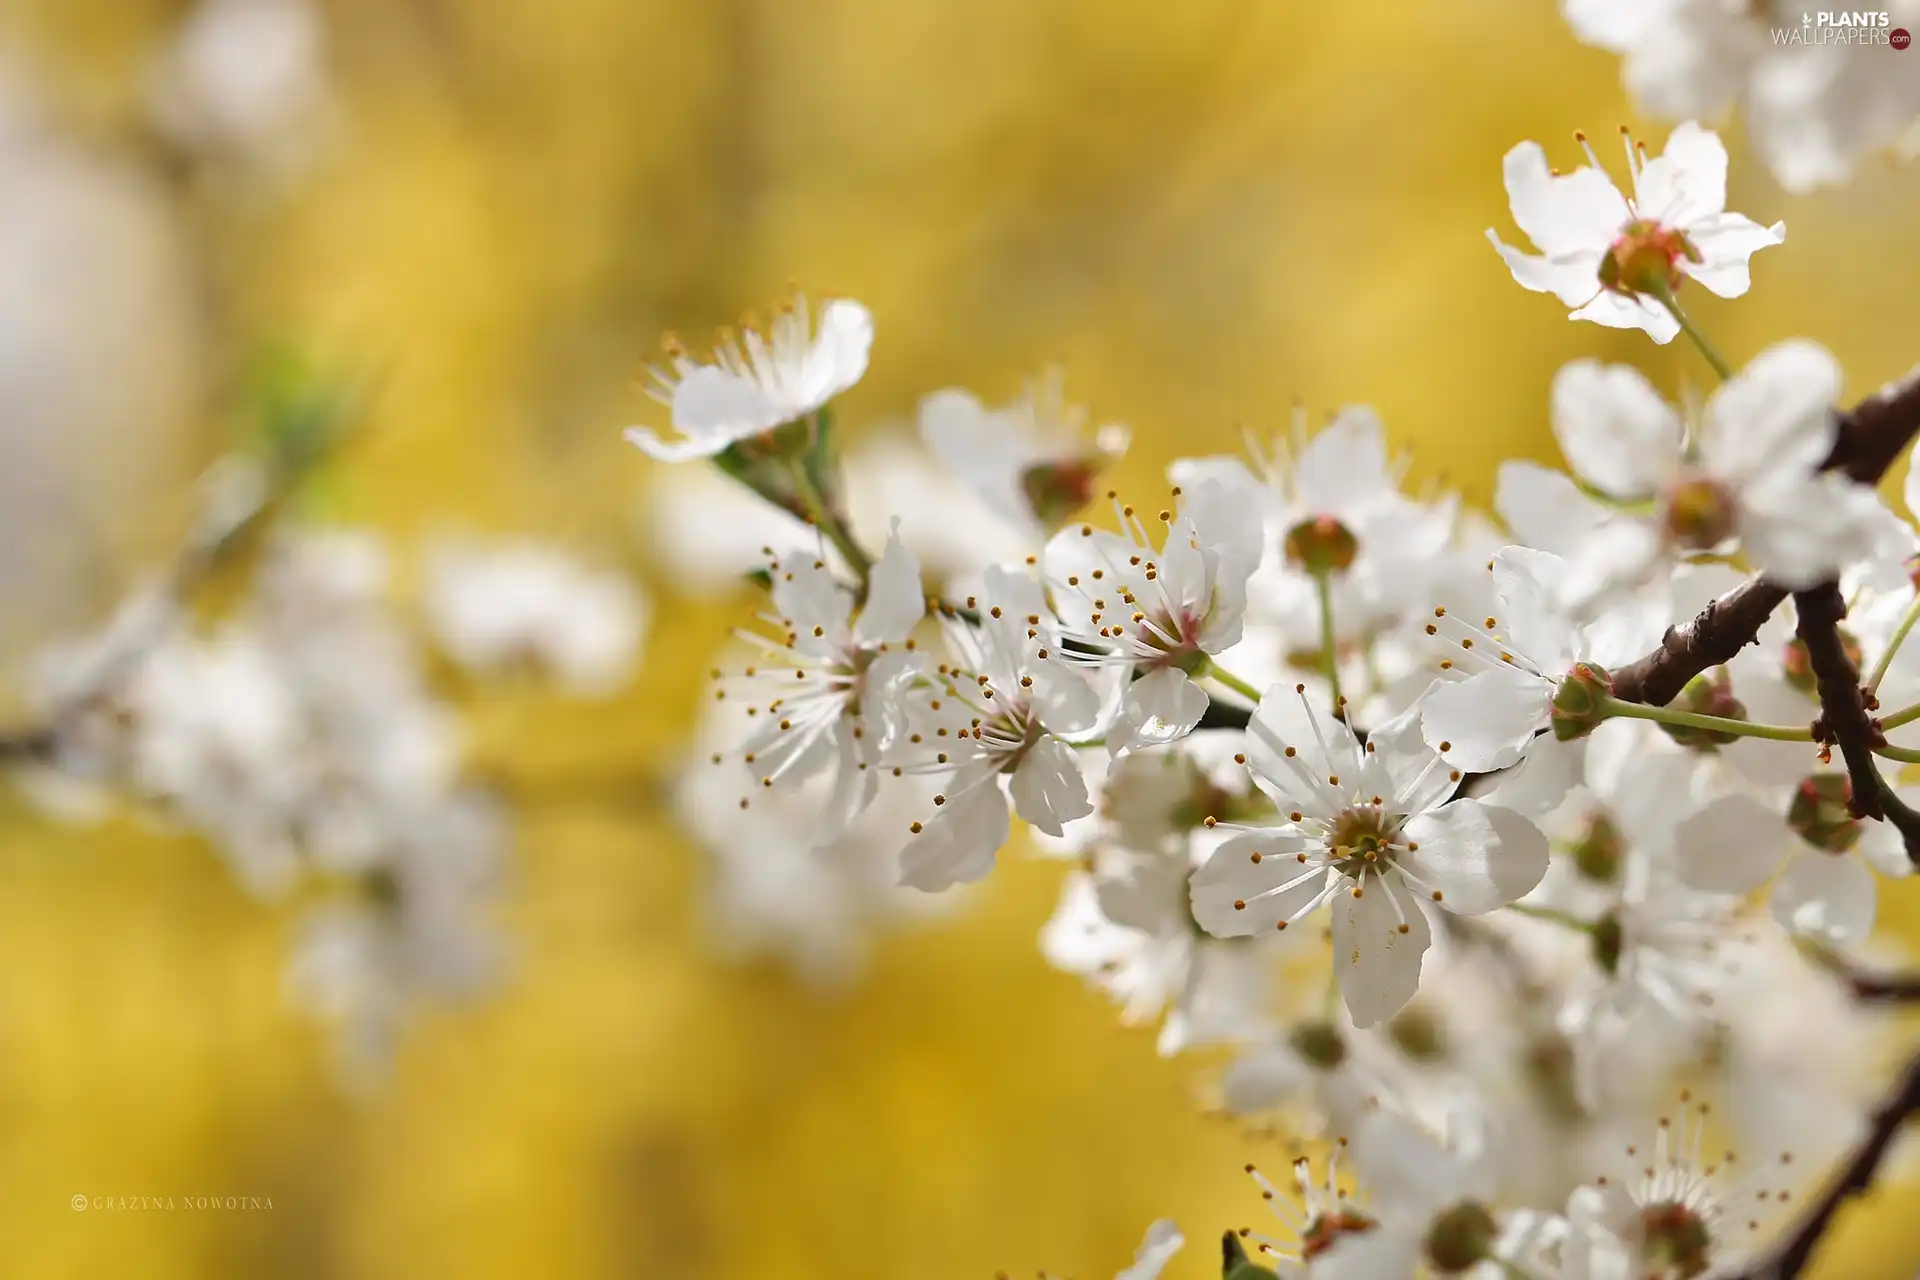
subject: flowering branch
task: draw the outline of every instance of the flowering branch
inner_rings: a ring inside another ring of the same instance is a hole
[[[1712,602],[1690,622],[1668,629],[1659,649],[1613,672],[1613,697],[1624,701],[1663,704],[1675,698],[1690,680],[1712,667],[1726,663],[1748,644],[1755,643],[1760,629],[1789,592],[1763,579],[1756,579]],[[1838,434],[1822,469],[1839,472],[1862,484],[1877,484],[1920,432],[1920,367],[1840,415]]]
[[[1841,1205],[1853,1195],[1869,1188],[1885,1155],[1907,1120],[1920,1110],[1920,1054],[1913,1057],[1897,1083],[1871,1116],[1868,1132],[1827,1190],[1783,1240],[1757,1263],[1729,1280],[1792,1280],[1806,1268],[1817,1245],[1830,1226]]]

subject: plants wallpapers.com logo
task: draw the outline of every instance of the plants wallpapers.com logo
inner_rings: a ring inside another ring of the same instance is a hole
[[[1905,28],[1892,28],[1890,13],[1886,11],[1819,11],[1803,13],[1800,25],[1771,28],[1773,43],[1779,46],[1817,46],[1842,45],[1882,46],[1900,50],[1906,50],[1911,44],[1911,35]]]

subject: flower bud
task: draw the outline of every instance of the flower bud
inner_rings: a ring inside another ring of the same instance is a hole
[[[1749,718],[1746,708],[1732,693],[1730,679],[1723,668],[1714,675],[1699,675],[1690,680],[1673,704],[1677,709],[1725,719],[1745,721]],[[1662,723],[1659,727],[1676,743],[1695,750],[1706,751],[1737,741],[1741,735],[1731,732]]]
[[[1592,926],[1591,939],[1591,954],[1596,965],[1609,977],[1617,975],[1625,944],[1625,928],[1617,915],[1610,913],[1597,920]]]
[[[1817,696],[1817,678],[1812,668],[1810,655],[1804,642],[1797,637],[1788,642],[1783,660],[1784,675],[1792,686],[1811,697]],[[1861,665],[1862,649],[1857,640],[1844,628],[1836,628],[1843,650],[1856,668]]]
[[[1626,852],[1626,841],[1616,825],[1603,813],[1596,812],[1589,819],[1585,831],[1570,850],[1576,868],[1585,879],[1598,883],[1612,883],[1617,877]]]
[[[1486,1207],[1474,1201],[1464,1201],[1438,1215],[1432,1222],[1424,1243],[1425,1256],[1437,1272],[1447,1275],[1461,1273],[1490,1258],[1499,1232],[1498,1223]]]
[[[1551,707],[1551,725],[1556,738],[1565,742],[1587,736],[1605,719],[1602,709],[1612,692],[1611,676],[1605,669],[1591,663],[1577,663],[1554,694]]]
[[[1837,773],[1821,773],[1808,776],[1797,787],[1787,814],[1788,825],[1806,842],[1818,849],[1837,854],[1848,852],[1856,845],[1862,834],[1862,824],[1851,812],[1852,788],[1848,775]]]
[[[1349,568],[1357,557],[1358,545],[1356,536],[1336,518],[1323,514],[1301,522],[1287,532],[1283,542],[1283,549],[1288,561],[1310,573],[1340,572]]]
[[[1440,1023],[1429,1011],[1409,1005],[1389,1021],[1386,1028],[1389,1039],[1407,1058],[1417,1062],[1431,1062],[1444,1059],[1447,1051],[1446,1040]]]
[[[1311,1021],[1295,1025],[1289,1036],[1289,1045],[1304,1061],[1313,1066],[1330,1070],[1338,1067],[1346,1060],[1347,1048],[1338,1030],[1330,1023],[1322,1021]]]

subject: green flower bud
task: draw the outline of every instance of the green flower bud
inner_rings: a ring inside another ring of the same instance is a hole
[[[1605,718],[1601,711],[1613,688],[1610,675],[1605,669],[1591,663],[1579,663],[1574,666],[1553,697],[1551,708],[1551,725],[1556,738],[1563,741],[1578,739],[1591,733]]]
[[[1787,815],[1788,825],[1810,845],[1831,853],[1840,854],[1853,849],[1862,835],[1862,824],[1851,812],[1852,788],[1848,775],[1838,773],[1822,773],[1809,776],[1797,787]]]
[[[1589,818],[1586,830],[1570,850],[1576,868],[1585,879],[1599,883],[1612,883],[1617,877],[1626,852],[1626,841],[1615,824],[1604,813],[1595,813]]]
[[[1592,927],[1591,953],[1596,964],[1607,976],[1612,977],[1617,974],[1625,943],[1625,929],[1617,915],[1610,913],[1597,920]]]
[[[1330,1023],[1322,1021],[1311,1021],[1299,1024],[1293,1028],[1289,1036],[1289,1044],[1302,1059],[1311,1065],[1325,1069],[1336,1069],[1346,1060],[1347,1048],[1338,1030]]]
[[[1673,704],[1677,709],[1727,719],[1744,721],[1748,719],[1746,707],[1732,694],[1730,678],[1722,667],[1712,676],[1703,674],[1690,680]],[[1683,746],[1700,751],[1710,751],[1738,740],[1741,734],[1662,723],[1659,727],[1673,740]]]
[[[1440,1274],[1458,1274],[1491,1257],[1494,1243],[1499,1233],[1498,1223],[1486,1207],[1474,1201],[1464,1201],[1436,1216],[1423,1243],[1427,1259]]]

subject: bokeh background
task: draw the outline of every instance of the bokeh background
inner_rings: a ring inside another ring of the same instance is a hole
[[[1014,857],[953,916],[883,942],[864,982],[835,996],[710,956],[697,908],[701,866],[648,782],[676,768],[712,653],[749,601],[679,598],[648,549],[650,463],[619,438],[624,424],[661,417],[629,384],[662,328],[696,335],[800,284],[868,302],[879,324],[871,374],[840,406],[851,432],[907,416],[925,391],[957,383],[999,400],[1046,362],[1065,365],[1069,395],[1136,432],[1121,484],[1156,488],[1164,461],[1284,424],[1290,404],[1375,403],[1423,479],[1443,477],[1484,502],[1498,458],[1552,456],[1543,414],[1551,371],[1582,353],[1633,361],[1675,390],[1702,376],[1691,351],[1580,325],[1511,283],[1481,233],[1507,224],[1498,157],[1526,136],[1575,161],[1570,131],[1631,121],[1613,56],[1575,45],[1550,2],[1360,5],[1207,0],[1164,5],[1054,0],[325,0],[329,119],[295,176],[237,187],[172,162],[145,125],[149,66],[188,11],[175,0],[6,0],[0,8],[0,585],[9,676],[37,639],[99,618],[136,571],[166,554],[189,511],[186,484],[227,442],[240,355],[285,339],[381,376],[365,433],[328,488],[332,511],[407,539],[449,524],[529,530],[630,567],[656,595],[655,641],[637,683],[607,704],[510,695],[477,705],[472,756],[524,794],[508,920],[518,963],[496,998],[419,1021],[383,1090],[357,1099],[334,1087],[322,1032],[281,1000],[290,912],[254,902],[198,843],[126,821],[88,832],[52,826],[18,798],[0,799],[0,1273],[22,1276],[568,1276],[872,1278],[1114,1273],[1153,1217],[1176,1216],[1196,1243],[1167,1274],[1214,1275],[1212,1235],[1260,1215],[1239,1166],[1274,1149],[1198,1112],[1191,1060],[1169,1061],[1034,947],[1060,868]],[[1861,394],[1920,360],[1919,168],[1872,166],[1841,191],[1793,200],[1742,159],[1735,130],[1734,207],[1791,229],[1736,305],[1702,297],[1695,315],[1737,363],[1779,336],[1810,335],[1837,350]],[[1886,1189],[1848,1217],[1821,1275],[1893,1280],[1920,1266],[1911,1199]],[[270,1212],[73,1213],[72,1194],[271,1196]],[[1920,888],[1891,888],[1882,922],[1920,938]]]

